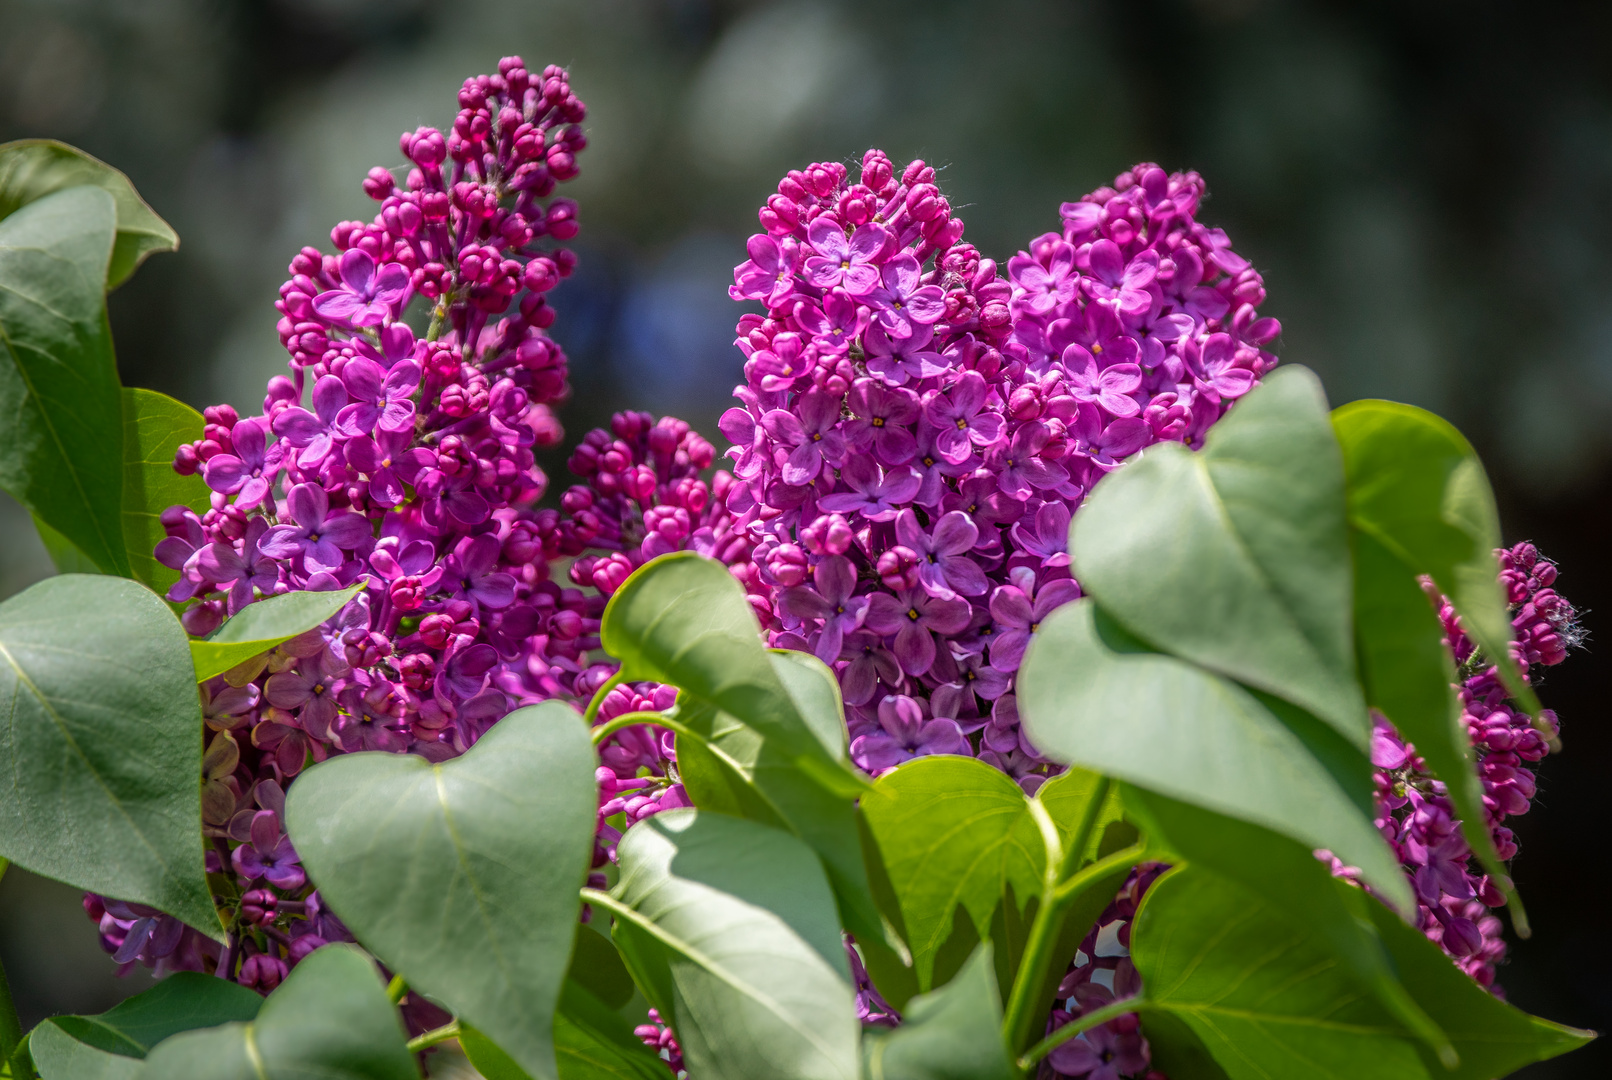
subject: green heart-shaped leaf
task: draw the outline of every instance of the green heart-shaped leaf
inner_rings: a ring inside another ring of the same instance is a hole
[[[121,516],[123,428],[121,394],[105,307],[106,270],[114,240],[115,212],[113,197],[100,188],[83,186],[47,194],[0,221],[0,416],[5,417],[5,438],[0,441],[0,486],[106,572],[129,576]]]
[[[0,604],[0,771],[8,778],[6,797],[0,800],[0,855],[33,871],[91,891],[159,908],[206,934],[222,937],[204,871],[200,825],[201,715],[183,630],[164,603],[135,582],[102,576],[68,575],[49,579]]]
[[[858,796],[867,786],[848,767],[843,734],[830,732],[820,716],[816,724],[804,714],[760,641],[760,627],[741,587],[723,564],[688,551],[658,557],[637,570],[611,598],[602,620],[601,643],[622,664],[617,678],[627,682],[652,681],[677,685],[681,693],[729,713],[777,745],[826,787],[848,797]],[[811,703],[823,697],[801,673],[790,671]]]
[[[1395,856],[1373,824],[1370,800],[1370,764],[1319,722],[1297,715],[1269,698],[1262,700],[1236,684],[1180,660],[1151,651],[1129,636],[1088,598],[1054,611],[1035,635],[1018,677],[1018,702],[1029,737],[1047,755],[1228,816],[1249,821],[1314,847],[1325,847],[1355,867],[1402,911],[1413,910],[1413,896]]]
[[[323,898],[366,947],[410,983],[488,1035],[535,1078],[555,1077],[552,1019],[578,926],[579,895],[592,855],[596,804],[595,755],[580,715],[560,702],[550,702],[513,712],[494,725],[464,756],[437,765],[412,755],[371,752],[338,756],[308,770],[290,787],[286,811],[289,835]]]
[[[43,1022],[30,1034],[29,1043],[34,1064],[43,1080],[108,1080],[138,1076],[142,1061],[154,1046],[176,1033],[256,1018],[264,999],[251,990],[234,983],[194,972],[176,972],[163,979],[153,989],[125,1000],[107,1012],[94,1016],[57,1016]]]
[[[1370,726],[1356,674],[1351,618],[1352,588],[1345,519],[1344,469],[1319,381],[1306,369],[1290,365],[1275,372],[1211,430],[1199,454],[1172,443],[1158,445],[1098,484],[1073,521],[1070,549],[1081,585],[1122,625],[1155,647],[1287,700],[1323,720],[1363,751],[1369,744]]]
[[[401,1019],[387,997],[379,972],[361,951],[343,944],[321,947],[298,964],[262,1006],[255,1020],[185,1032],[166,1039],[151,1050],[139,1075],[140,1080],[373,1080],[418,1080],[419,1073],[407,1049]]]
[[[613,915],[615,939],[639,986],[676,1033],[692,1075],[713,1080],[853,1080],[858,1074],[858,1035],[853,993],[832,894],[818,859],[808,847],[790,834],[732,817],[689,809],[664,812],[634,825],[617,846],[622,879],[611,894],[589,892],[590,902]]]
[[[178,572],[157,562],[152,551],[167,535],[159,515],[171,505],[186,505],[200,515],[209,509],[209,491],[200,475],[183,476],[172,469],[177,447],[199,437],[205,423],[202,416],[185,404],[150,389],[123,389],[123,462],[122,523],[127,556],[135,578],[162,594],[178,579]]]
[[[798,758],[738,719],[706,703],[690,699],[680,705],[677,718],[693,737],[678,736],[678,774],[696,807],[746,818],[794,833],[818,853],[833,885],[845,926],[861,940],[885,937],[893,949],[903,947],[883,923],[871,893],[851,798],[835,792],[798,766]],[[838,684],[832,673],[816,658],[800,652],[773,650],[769,656],[775,672],[826,749],[843,756],[846,730]]]
[[[1004,1045],[1001,1033],[1002,1007],[993,964],[992,948],[989,942],[980,944],[959,973],[944,988],[912,999],[900,1027],[886,1033],[869,1027],[863,1041],[865,1080],[1016,1080],[1020,1076]]]
[[[1304,1077],[1319,1080],[1355,1080],[1367,1076],[1389,1080],[1430,1080],[1430,1075],[1405,1030],[1348,976],[1328,950],[1287,919],[1280,906],[1209,871],[1190,866],[1172,871],[1150,888],[1131,931],[1132,958],[1143,978],[1145,997],[1154,1007],[1178,1018],[1195,1034],[1231,1080],[1268,1080],[1272,1077]]]
[[[278,645],[321,624],[341,611],[364,587],[361,583],[340,591],[300,591],[269,597],[250,604],[228,620],[205,640],[192,640],[189,644],[197,682],[204,682],[264,653]]]
[[[65,189],[83,185],[99,187],[113,196],[116,214],[116,237],[106,274],[107,289],[118,287],[149,254],[178,249],[178,235],[139,195],[125,174],[76,148],[49,139],[29,139],[0,144],[0,218],[7,217],[28,204]]]

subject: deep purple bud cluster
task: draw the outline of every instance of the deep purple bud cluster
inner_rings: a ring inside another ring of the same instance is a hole
[[[1387,722],[1378,717],[1373,742],[1373,762],[1377,767],[1378,826],[1396,849],[1416,889],[1421,929],[1481,985],[1493,988],[1497,967],[1507,952],[1500,919],[1490,911],[1504,905],[1504,896],[1470,853],[1443,784],[1429,774],[1423,761]],[[1510,701],[1497,672],[1466,634],[1451,603],[1430,588],[1462,679],[1458,689],[1465,722],[1475,750],[1487,825],[1500,858],[1508,861],[1518,852],[1515,837],[1504,821],[1528,811],[1536,788],[1532,765],[1550,752],[1546,737]],[[1558,568],[1526,543],[1498,551],[1502,580],[1513,615],[1512,655],[1526,674],[1531,667],[1558,665],[1582,638],[1573,607],[1553,590]],[[1555,714],[1547,710],[1541,718],[1553,733],[1558,727]]]
[[[766,308],[738,322],[746,379],[720,426],[731,442],[735,478],[727,505],[755,549],[749,586],[773,645],[811,651],[837,670],[848,709],[854,761],[875,774],[926,752],[978,755],[1034,789],[1052,769],[1020,735],[1011,684],[1032,631],[1051,610],[1079,596],[1066,550],[1069,519],[1093,484],[1128,455],[1161,439],[1199,445],[1204,431],[1276,361],[1264,348],[1280,330],[1275,320],[1255,316],[1265,294],[1258,273],[1193,216],[1204,189],[1198,177],[1141,165],[1063,211],[1064,231],[1040,236],[1007,264],[1006,275],[960,238],[964,228],[936,187],[934,170],[917,160],[898,172],[883,153],[870,150],[854,183],[844,166],[827,162],[787,176],[759,214],[766,231],[751,238],[730,294]]]

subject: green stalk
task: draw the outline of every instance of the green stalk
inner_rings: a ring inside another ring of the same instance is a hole
[[[390,981],[387,990],[387,997],[393,1005],[399,1005],[408,993],[408,986],[401,975],[394,975]]]
[[[1084,1032],[1116,1018],[1143,1010],[1151,1004],[1140,998],[1131,998],[1115,1002],[1078,1017],[1053,1032],[1019,1058],[1017,1064],[1021,1070],[1027,1071],[1058,1046]]]
[[[0,965],[0,1063],[8,1061],[23,1037],[20,1020],[17,1014],[3,967]],[[8,860],[0,857],[0,878],[3,878],[9,866]]]
[[[674,721],[670,721],[663,713],[651,711],[636,711],[617,716],[591,730],[591,737],[595,747],[618,731],[628,727],[643,724],[656,724],[681,733],[685,729]]]
[[[1052,953],[1061,930],[1064,916],[1078,892],[1059,889],[1078,870],[1083,854],[1089,846],[1097,817],[1112,788],[1112,780],[1104,778],[1088,802],[1066,850],[1044,806],[1038,798],[1030,801],[1031,810],[1042,833],[1046,855],[1046,867],[1039,905],[1010,994],[1003,1022],[1003,1037],[1010,1049],[1016,1052],[1031,1039],[1040,989],[1054,960]]]
[[[461,1032],[460,1022],[455,1020],[443,1026],[426,1032],[410,1040],[407,1045],[407,1049],[411,1054],[416,1053],[450,1040],[457,1038]]]
[[[585,710],[584,719],[591,726],[598,714],[605,698],[613,688],[625,681],[625,670],[619,669],[595,693]]]

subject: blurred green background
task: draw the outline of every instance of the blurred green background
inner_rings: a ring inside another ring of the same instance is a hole
[[[582,202],[581,269],[556,292],[556,335],[571,355],[575,396],[562,412],[570,442],[622,406],[680,413],[711,435],[741,366],[730,339],[739,308],[725,294],[760,204],[786,169],[825,159],[857,160],[870,144],[941,166],[941,185],[968,223],[967,239],[1002,259],[1058,224],[1057,207],[1142,159],[1203,172],[1212,196],[1204,210],[1266,274],[1269,312],[1284,322],[1279,355],[1319,370],[1335,403],[1371,395],[1402,399],[1443,412],[1474,438],[1499,488],[1508,542],[1531,538],[1562,564],[1561,592],[1587,611],[1590,645],[1544,679],[1541,696],[1562,715],[1567,753],[1543,764],[1535,810],[1517,823],[1523,851],[1514,868],[1538,929],[1500,973],[1511,1000],[1556,1020],[1612,1028],[1612,931],[1606,911],[1612,746],[1595,652],[1601,612],[1612,609],[1612,578],[1605,555],[1612,498],[1612,5],[1425,0],[1027,0],[830,3],[721,0],[0,0],[0,138],[64,138],[122,168],[184,238],[179,254],[155,257],[110,302],[123,379],[202,405],[222,400],[256,410],[266,378],[283,369],[272,304],[290,256],[303,244],[326,246],[334,222],[375,212],[358,184],[371,164],[398,165],[397,133],[452,120],[458,83],[515,51],[532,66],[564,63],[590,110],[582,176],[565,191]],[[149,983],[144,973],[117,980],[72,892],[13,870],[0,885],[0,950],[26,1024],[55,1011],[95,1011]],[[0,598],[50,572],[24,513],[0,495]],[[1601,1045],[1526,1072],[1536,1078],[1612,1076],[1612,1050]]]

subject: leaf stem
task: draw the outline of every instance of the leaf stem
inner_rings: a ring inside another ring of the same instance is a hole
[[[408,985],[401,975],[394,975],[387,988],[387,996],[393,1005],[399,1005],[408,992]]]
[[[606,697],[612,689],[624,682],[626,678],[624,669],[619,669],[594,694],[586,708],[584,718],[587,723],[592,726]]]
[[[461,1032],[461,1027],[458,1020],[454,1020],[441,1027],[427,1031],[407,1042],[407,1050],[412,1054],[417,1053],[444,1042],[457,1038]]]
[[[0,965],[0,1062],[7,1062],[23,1036],[19,1018],[17,1014],[3,967]],[[0,857],[0,878],[3,878],[9,866],[8,860]]]
[[[681,726],[667,720],[663,713],[651,711],[634,711],[615,717],[591,730],[591,737],[595,746],[599,745],[612,735],[625,728],[643,724],[655,724],[668,727],[674,730],[681,730]]]
[[[1151,1007],[1151,1003],[1138,997],[1114,1002],[1078,1017],[1054,1031],[1018,1059],[1019,1069],[1027,1071],[1054,1049],[1082,1033],[1114,1019]]]
[[[1081,890],[1065,888],[1064,884],[1092,879],[1076,873],[1090,841],[1098,816],[1112,789],[1113,780],[1104,776],[1086,805],[1066,847],[1040,798],[1030,799],[1030,810],[1042,834],[1045,850],[1044,882],[1040,902],[1008,1000],[1002,1031],[1010,1050],[1016,1051],[1030,1040],[1040,996],[1054,958],[1052,954],[1069,907]]]

